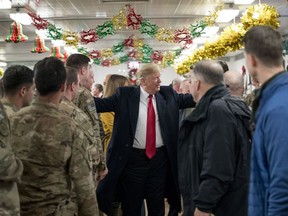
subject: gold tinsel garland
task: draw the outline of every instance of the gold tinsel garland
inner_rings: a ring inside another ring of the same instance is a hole
[[[2,77],[4,72],[3,68],[0,67],[0,79]]]
[[[274,28],[278,28],[280,24],[278,19],[279,15],[275,7],[264,4],[258,4],[260,5],[249,6],[243,14],[241,18],[241,23],[232,25],[225,28],[218,38],[212,42],[206,42],[203,47],[201,47],[193,52],[191,55],[179,64],[175,66],[175,69],[178,74],[184,74],[189,72],[191,66],[197,62],[204,59],[214,59],[218,57],[223,56],[230,52],[238,50],[243,47],[242,39],[246,32],[252,27],[256,25],[268,25]]]

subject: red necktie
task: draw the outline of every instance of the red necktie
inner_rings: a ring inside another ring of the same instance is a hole
[[[151,159],[156,153],[156,121],[155,112],[152,101],[153,95],[149,95],[148,109],[147,112],[147,121],[146,140],[146,153],[147,157]]]

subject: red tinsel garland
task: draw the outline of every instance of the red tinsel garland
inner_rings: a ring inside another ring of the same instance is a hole
[[[91,29],[87,31],[81,31],[80,34],[81,39],[81,43],[86,44],[90,43],[91,42],[96,42],[99,38],[97,34],[96,35],[96,31],[95,29]]]

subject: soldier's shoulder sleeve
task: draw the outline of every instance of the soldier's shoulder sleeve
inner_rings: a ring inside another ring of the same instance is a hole
[[[18,180],[21,175],[23,170],[23,166],[20,160],[16,158],[12,150],[11,145],[11,138],[9,121],[8,120],[3,107],[1,103],[0,105],[0,157],[0,180],[5,181],[14,181]]]
[[[77,196],[77,200],[79,211],[79,215],[98,215],[97,203],[96,198],[94,180],[93,182],[92,163],[91,156],[89,155],[89,151],[87,151],[88,146],[89,142],[79,127],[75,127],[73,138],[72,147],[72,154],[69,167],[69,173],[71,176],[74,183],[75,189]]]

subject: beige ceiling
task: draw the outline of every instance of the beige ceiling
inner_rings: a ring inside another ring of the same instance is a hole
[[[232,0],[169,0],[123,1],[116,0],[112,3],[104,3],[105,0],[16,0],[12,0],[13,5],[17,5],[30,4],[42,18],[47,18],[48,21],[65,30],[81,32],[79,31],[92,29],[110,19],[115,15],[128,3],[134,8],[136,14],[140,14],[145,18],[149,19],[151,23],[155,23],[157,26],[162,27],[175,29],[184,27],[188,27],[196,21],[208,15],[224,2],[228,2]],[[34,40],[36,36],[34,25],[27,26],[23,26],[23,33],[29,37],[28,41],[16,44],[4,42],[4,39],[9,35],[10,27],[12,21],[9,17],[10,10],[0,10],[0,61],[4,61],[10,63],[21,62],[34,62],[49,55],[51,53],[38,54],[34,54],[30,52],[34,45]],[[123,40],[132,34],[143,37],[145,42],[151,46],[156,50],[169,50],[178,48],[176,44],[169,44],[165,42],[160,42],[145,35],[140,35],[137,30],[129,29],[115,32],[114,36],[109,36],[94,43],[89,43],[89,48],[97,49],[110,48]],[[280,20],[281,24],[280,30],[283,35],[288,34],[288,5],[287,0],[261,0],[261,2],[276,7],[281,16]],[[96,13],[107,13],[107,18],[96,18]],[[242,12],[246,9],[247,6],[238,6]],[[46,46],[51,47],[51,41],[46,40]],[[258,4],[259,0],[255,0],[254,4]],[[221,28],[226,27],[222,23]],[[237,23],[241,15],[236,20]]]

